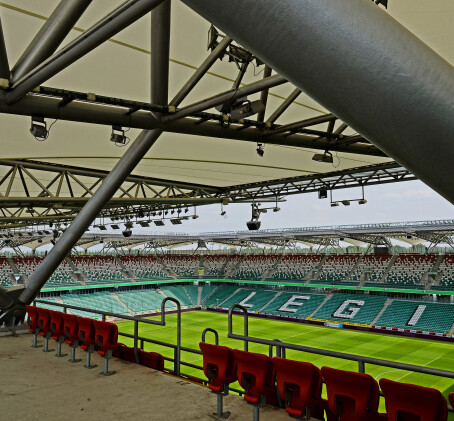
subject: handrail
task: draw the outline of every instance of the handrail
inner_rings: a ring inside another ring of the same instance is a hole
[[[206,342],[205,337],[206,339],[206,333],[209,332],[213,333],[215,336],[215,345],[219,345],[219,335],[217,331],[215,329],[211,328],[206,328],[202,333],[202,342]]]

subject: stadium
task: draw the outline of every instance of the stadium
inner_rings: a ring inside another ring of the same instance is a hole
[[[18,420],[52,419],[191,419],[355,421],[454,421],[454,372],[452,368],[454,333],[454,221],[450,217],[454,200],[451,135],[454,131],[453,6],[446,1],[398,0],[257,0],[114,0],[0,1],[0,138],[4,145],[0,162],[0,419]]]

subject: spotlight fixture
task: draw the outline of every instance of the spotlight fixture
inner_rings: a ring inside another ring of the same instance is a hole
[[[125,135],[125,131],[119,126],[112,126],[112,131],[110,141],[118,145],[126,145],[128,139]]]
[[[133,228],[133,223],[128,221],[124,223],[125,227],[125,228],[129,229]]]
[[[170,219],[170,222],[174,225],[178,225],[182,224],[182,223],[181,219]]]
[[[258,113],[265,109],[265,105],[259,100],[253,101],[249,101],[247,98],[243,98],[233,102],[227,101],[220,105],[215,109],[223,114],[230,114],[230,117],[234,120],[238,120],[246,118]]]
[[[48,134],[47,125],[43,117],[32,117],[30,132],[38,141],[43,141],[47,139],[48,138]]]
[[[259,230],[261,225],[261,221],[257,220],[251,220],[246,223],[249,230]]]
[[[273,208],[273,212],[278,212],[282,209],[281,208],[276,206],[276,207]]]
[[[348,200],[343,200],[341,201],[344,206],[350,206],[351,202]]]
[[[42,243],[43,241],[40,237],[37,241],[38,243]]]
[[[171,212],[172,216],[175,212],[175,209],[172,209]]]
[[[365,199],[360,199],[358,202],[359,205],[362,205],[367,203],[367,200]]]
[[[331,207],[338,207],[339,206],[339,202],[332,202],[331,205]]]
[[[260,143],[259,144],[258,142],[256,151],[259,156],[262,157],[264,156],[264,145]]]
[[[55,229],[51,232],[53,233],[53,237],[56,238],[59,236],[59,233],[57,229]]]
[[[324,199],[328,198],[328,192],[327,188],[320,188],[318,192],[318,198],[320,199]]]
[[[145,214],[144,216],[144,211],[141,209],[140,208],[137,214],[138,217],[140,218],[144,218]]]
[[[325,151],[323,154],[315,153],[312,159],[313,160],[317,162],[330,163],[332,164],[333,162],[333,156],[329,151]]]
[[[105,225],[98,225],[98,227],[99,229],[104,231],[108,229],[107,228]]]
[[[153,221],[156,226],[163,226],[165,225],[164,221],[160,220],[156,220],[154,221]]]
[[[340,237],[339,239],[340,241],[344,241],[346,239],[344,237]]]
[[[55,245],[56,243],[55,239],[51,239],[51,241],[50,241],[52,245]]]
[[[122,235],[126,238],[127,238],[131,237],[132,233],[132,230],[127,228],[127,230],[126,228],[123,232],[122,230]]]
[[[115,230],[119,230],[120,228],[121,227],[117,224],[113,224],[112,223],[111,228]]]
[[[220,215],[223,216],[224,216],[228,213],[227,212],[226,210],[222,210]]]
[[[189,208],[186,207],[185,209],[185,213],[188,213],[189,209]]]
[[[407,234],[406,237],[408,239],[412,239],[412,235]]]
[[[100,239],[99,243],[102,244],[104,243],[104,240],[102,239]]]
[[[195,215],[192,216],[192,219],[198,219],[199,217],[199,216],[195,214]]]
[[[142,227],[149,227],[150,225],[148,221],[139,221],[138,224]]]

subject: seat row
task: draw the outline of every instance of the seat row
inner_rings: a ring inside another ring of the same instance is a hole
[[[311,363],[289,360],[277,357],[271,358],[265,355],[243,351],[201,342],[199,345],[202,352],[204,372],[208,379],[210,389],[218,395],[217,417],[226,418],[229,413],[223,413],[223,396],[227,395],[229,385],[237,380],[245,392],[244,399],[253,406],[254,421],[259,421],[259,409],[267,404],[285,406],[286,411],[292,418],[308,420],[312,417],[323,420],[325,412],[327,421],[446,421],[448,412],[446,400],[438,390],[405,383],[401,383],[382,378],[379,386],[376,380],[368,374],[340,370],[327,367],[318,368]],[[378,412],[381,387],[385,400],[386,414]],[[322,398],[322,383],[326,383],[327,400]],[[450,396],[451,405],[454,405],[454,392]]]
[[[83,367],[91,369],[97,366],[91,364],[91,355],[95,350],[104,360],[104,368],[102,374],[109,375],[115,373],[108,370],[108,362],[113,356],[144,365],[162,371],[164,367],[164,358],[159,354],[138,349],[136,354],[134,348],[130,348],[118,342],[118,328],[115,324],[74,315],[33,306],[26,306],[29,331],[34,335],[32,347],[37,348],[37,337],[42,336],[45,342],[43,351],[49,352],[48,342],[51,338],[57,341],[57,357],[64,357],[61,353],[61,346],[64,341],[71,349],[71,357],[69,361],[73,363],[81,361],[75,358],[75,350],[78,346],[86,352],[86,363]],[[129,355],[133,354],[134,358]]]

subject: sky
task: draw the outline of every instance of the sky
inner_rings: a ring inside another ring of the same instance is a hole
[[[366,204],[362,205],[352,202],[350,206],[331,207],[328,199],[320,200],[315,192],[287,197],[287,202],[279,204],[281,211],[275,213],[271,211],[261,215],[262,229],[305,227],[393,222],[403,222],[450,219],[454,219],[453,207],[450,203],[420,181],[408,181],[404,182],[366,187],[365,192]],[[224,208],[227,212],[226,217],[220,215],[221,211],[220,205],[211,205],[197,208],[199,218],[195,220],[191,219],[178,226],[173,226],[167,221],[165,227],[155,227],[147,229],[157,232],[179,232],[192,233],[246,230],[246,222],[251,218],[251,204],[230,204]],[[361,197],[361,189],[346,189],[333,192],[333,200],[354,199]],[[264,206],[271,206],[274,204],[264,204]]]

